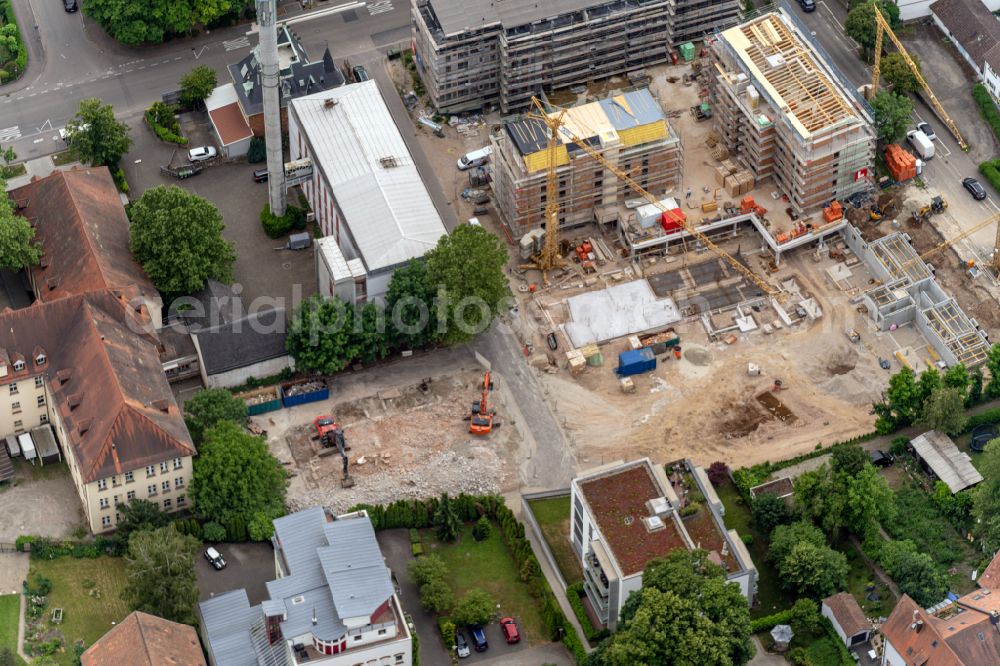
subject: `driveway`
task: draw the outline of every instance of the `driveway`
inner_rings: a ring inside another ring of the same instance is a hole
[[[242,162],[208,167],[195,177],[179,180],[161,174],[158,167],[171,163],[178,164],[185,161],[187,147],[176,147],[159,142],[144,125],[135,121],[132,125],[132,134],[135,144],[123,164],[130,186],[132,198],[136,198],[147,189],[159,185],[177,185],[214,203],[222,214],[225,225],[224,237],[234,244],[237,258],[234,270],[235,282],[241,286],[244,304],[248,310],[256,303],[260,308],[280,305],[291,311],[293,303],[316,292],[315,260],[312,249],[296,252],[274,249],[284,245],[285,239],[268,239],[261,226],[260,213],[267,200],[267,185],[252,182],[252,173],[256,166]],[[296,203],[293,195],[289,202]]]
[[[19,458],[15,462],[15,486],[0,487],[0,503],[5,508],[0,515],[0,543],[14,543],[19,535],[35,535],[52,538],[67,538],[84,521],[81,503],[65,462],[35,467]]]
[[[196,571],[201,601],[222,593],[245,587],[251,606],[255,605],[268,598],[265,583],[275,579],[274,552],[270,542],[253,543],[213,544],[222,555],[228,565],[220,571],[215,570],[201,554],[197,557]],[[209,545],[205,544],[200,553]]]

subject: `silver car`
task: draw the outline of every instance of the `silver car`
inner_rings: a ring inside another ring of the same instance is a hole
[[[210,146],[203,146],[201,147],[197,147],[189,150],[188,157],[190,162],[196,162],[208,160],[216,157],[217,153],[215,148]]]

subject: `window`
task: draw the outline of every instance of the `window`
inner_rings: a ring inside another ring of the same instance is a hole
[[[155,475],[155,467],[152,465],[150,465],[146,467],[146,471],[147,477],[150,477]]]
[[[383,628],[378,630],[378,635],[385,635],[387,632],[387,630]]]
[[[175,470],[180,469],[183,467],[183,463],[182,458],[178,457],[177,457],[173,459],[173,467]]]
[[[161,485],[161,489],[163,493],[169,493],[171,488],[169,480],[167,481],[163,481]]]
[[[14,370],[17,372],[24,370],[25,366],[25,362],[21,359],[14,361],[13,366]]]
[[[111,525],[111,517],[109,516],[103,516],[102,519],[102,526],[105,527],[110,527]]]
[[[362,640],[362,635],[355,635],[353,638],[354,641],[358,641]]]
[[[20,402],[16,401],[11,403],[11,407],[12,411],[13,414],[17,414],[21,412],[21,407]]]
[[[99,490],[106,490],[107,486],[107,479],[100,479],[98,482],[98,486]]]
[[[108,509],[110,505],[108,498],[104,497],[100,498],[100,508],[103,509]]]
[[[165,474],[168,470],[168,462],[164,461],[160,463],[160,472]]]
[[[172,508],[172,503],[170,499],[165,499],[163,502],[163,508],[164,510],[168,510]]]
[[[400,664],[404,663],[404,655],[400,653],[395,655],[395,662],[396,664]]]
[[[174,479],[174,484],[176,488],[180,488],[184,486],[184,478],[182,477],[178,477]]]
[[[114,504],[116,507],[121,503],[120,498],[122,496],[115,494],[113,500],[114,500]]]
[[[152,497],[157,495],[157,492],[156,485],[154,484],[147,486],[147,490],[148,496]]]
[[[41,388],[43,386],[44,380],[42,376],[36,376],[34,380],[36,389],[37,388]]]
[[[130,483],[134,481],[134,472],[130,471],[126,471],[124,475],[125,481],[126,483]]]
[[[40,424],[45,425],[48,421],[48,414],[43,412],[40,416]]]
[[[18,393],[18,384],[16,382],[9,384],[9,394],[12,395],[17,395]]]
[[[177,504],[178,508],[184,507],[186,504],[186,500],[185,496],[179,496],[177,499]]]
[[[39,407],[44,406],[46,402],[46,398],[44,394],[40,394],[42,395],[37,396],[37,404]]]
[[[126,497],[128,501],[134,500],[136,496],[136,491],[132,490],[131,490],[126,493]]]
[[[117,475],[112,477],[111,476],[112,486],[113,487],[117,487],[121,485]]]
[[[15,419],[14,424],[15,431],[21,431],[23,428],[23,422],[20,420],[16,420]]]

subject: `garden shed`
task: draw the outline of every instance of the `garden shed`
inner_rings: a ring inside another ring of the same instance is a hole
[[[968,454],[959,450],[955,444],[946,434],[933,430],[922,434],[910,441],[910,445],[924,471],[945,483],[953,494],[977,484],[983,480],[982,476],[974,467]]]

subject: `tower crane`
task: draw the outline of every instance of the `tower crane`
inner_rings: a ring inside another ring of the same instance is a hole
[[[565,109],[554,119],[546,115],[544,108],[538,98],[532,97],[532,102],[542,113],[528,116],[544,121],[550,129],[549,146],[549,189],[547,195],[547,220],[551,206],[553,221],[546,231],[546,245],[550,238],[549,228],[555,228],[558,206],[555,200],[556,181],[555,162],[555,132],[559,131],[562,135],[600,163],[634,191],[671,218],[677,224],[728,263],[744,277],[753,283],[766,294],[783,301],[784,296],[780,291],[762,279],[741,262],[718,246],[686,219],[678,216],[661,203],[659,199],[644,188],[627,173],[613,164],[581,138],[577,136],[563,124],[562,119]]]
[[[924,260],[929,256],[947,248],[969,237],[978,231],[992,224],[998,224],[997,228],[992,258],[990,263],[997,275],[1000,276],[1000,214],[995,214],[976,224],[959,234],[951,238],[945,240],[926,251],[919,256],[919,260]],[[904,267],[917,260],[912,259],[904,265]]]
[[[955,138],[963,151],[968,151],[969,147],[964,140],[955,123],[947,113],[921,74],[917,66],[878,8],[876,3],[872,3],[876,28],[876,37],[874,49],[875,57],[872,73],[871,96],[877,94],[880,76],[881,55],[883,38],[886,34],[896,47],[929,100],[937,116],[943,121]]]

